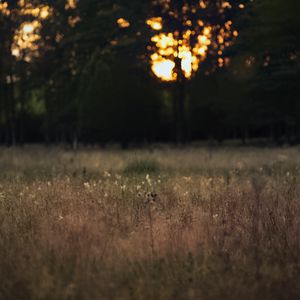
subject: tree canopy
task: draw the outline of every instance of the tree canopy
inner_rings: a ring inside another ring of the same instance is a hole
[[[172,82],[183,76],[187,81],[187,98],[186,113],[189,140],[239,138],[244,141],[248,138],[269,138],[276,142],[298,142],[300,134],[300,106],[298,98],[299,92],[300,65],[299,40],[300,20],[298,16],[299,0],[214,1],[170,0],[143,1],[139,0],[86,0],[65,0],[5,1],[0,2],[0,142],[8,145],[35,142],[58,143],[93,143],[102,144],[118,142],[125,146],[129,143],[162,142],[172,141],[174,122],[172,98]],[[165,76],[158,76],[162,69]]]

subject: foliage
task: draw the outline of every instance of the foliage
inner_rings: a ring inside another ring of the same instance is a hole
[[[50,6],[51,14],[42,20],[38,45],[30,62],[11,54],[16,33],[24,23],[33,22],[37,18],[32,14],[25,14],[18,1],[0,1],[9,5],[0,7],[0,142],[8,145],[27,142],[72,143],[75,147],[77,142],[105,144],[111,142],[119,142],[126,146],[130,143],[170,141],[174,131],[172,107],[172,87],[159,82],[150,74],[151,64],[146,48],[151,38],[146,19],[161,12],[169,29],[176,25],[158,5],[153,12],[149,1],[101,0],[78,1],[74,7],[68,7],[65,0],[47,1],[36,0],[28,4],[34,7]],[[189,139],[196,140],[207,138],[221,141],[225,138],[240,138],[245,142],[248,137],[269,137],[277,143],[299,141],[299,103],[297,99],[299,92],[299,19],[297,14],[299,3],[295,0],[282,1],[278,0],[255,0],[235,16],[235,26],[240,31],[235,46],[223,52],[230,61],[229,67],[211,74],[205,74],[209,64],[217,61],[212,55],[200,65],[199,73],[187,87],[189,98],[187,109]],[[129,28],[119,28],[116,21],[122,17],[130,22]],[[215,17],[203,11],[202,17],[211,20]],[[234,7],[241,2],[231,1]],[[173,5],[183,5],[184,1],[180,1]],[[190,4],[196,1],[185,1]],[[230,13],[224,21],[231,17]]]

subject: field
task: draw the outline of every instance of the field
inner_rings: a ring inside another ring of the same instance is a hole
[[[171,299],[273,299],[300,299],[300,148],[196,148],[180,149],[160,148],[151,150],[106,150],[88,149],[76,152],[56,148],[26,147],[22,149],[0,149],[0,300],[43,299],[47,300],[144,299],[166,300]]]

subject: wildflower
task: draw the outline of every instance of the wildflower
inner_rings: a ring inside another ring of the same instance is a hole
[[[104,177],[109,178],[111,177],[111,174],[107,171],[104,172]]]
[[[85,188],[88,189],[90,188],[90,184],[87,182],[85,182],[84,185]]]
[[[189,177],[184,176],[183,179],[186,181],[191,181],[191,179],[193,178]]]
[[[152,185],[151,181],[150,176],[148,173],[146,176],[146,180],[149,186],[151,186]]]
[[[122,185],[121,188],[122,191],[124,192],[126,189],[126,185]]]

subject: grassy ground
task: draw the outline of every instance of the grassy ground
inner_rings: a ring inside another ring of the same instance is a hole
[[[40,299],[87,299],[184,299],[300,299],[300,148],[272,149],[239,148],[217,149],[163,149],[151,151],[86,150],[75,153],[56,149],[47,150],[39,147],[21,149],[0,149],[0,300]]]

